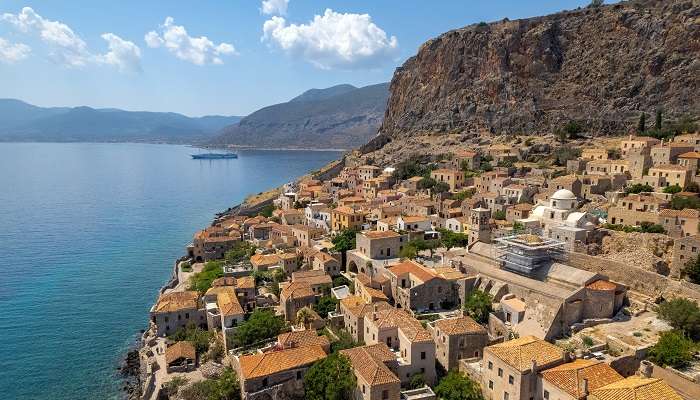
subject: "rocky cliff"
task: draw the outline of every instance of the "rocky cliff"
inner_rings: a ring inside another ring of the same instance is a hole
[[[489,24],[482,23],[448,32],[423,44],[418,52],[397,69],[391,82],[389,104],[378,136],[365,150],[373,150],[392,139],[439,133],[541,134],[551,132],[572,120],[580,123],[585,131],[595,134],[625,133],[636,126],[641,111],[650,114],[650,121],[657,109],[662,109],[666,119],[700,115],[700,0],[641,0],[563,12],[547,16],[513,21],[505,20]]]

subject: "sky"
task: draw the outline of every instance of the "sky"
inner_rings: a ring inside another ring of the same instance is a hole
[[[587,5],[590,0],[357,0],[353,1],[271,0],[128,0],[114,1],[94,0],[30,1],[0,0],[0,98],[15,98],[40,106],[83,106],[148,111],[172,111],[191,116],[212,115],[246,115],[262,107],[286,101],[310,88],[323,88],[345,83],[361,86],[389,81],[395,69],[415,53],[423,42],[444,32],[474,23],[537,16]]]

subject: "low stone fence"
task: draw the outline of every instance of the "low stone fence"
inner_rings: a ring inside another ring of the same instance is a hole
[[[652,377],[662,379],[678,392],[680,395],[686,399],[700,399],[700,384],[698,384],[697,379],[687,375],[680,371],[670,368],[663,368],[657,365],[653,365]]]
[[[689,298],[700,301],[700,285],[696,285],[685,281],[677,281],[659,274],[639,268],[633,265],[624,264],[599,257],[587,255],[582,253],[574,252],[569,254],[568,264],[576,268],[604,275],[613,281],[626,285],[629,289],[643,294],[652,298],[662,295],[665,297],[671,297],[680,296]]]

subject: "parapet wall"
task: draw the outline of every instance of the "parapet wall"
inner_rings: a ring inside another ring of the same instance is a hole
[[[567,263],[572,266],[580,269],[601,274],[606,276],[612,281],[626,285],[629,289],[650,297],[655,298],[659,296],[663,296],[667,298],[679,296],[685,297],[700,301],[700,285],[693,284],[685,281],[679,281],[639,268],[635,266],[621,263],[598,257],[576,252],[571,252]]]

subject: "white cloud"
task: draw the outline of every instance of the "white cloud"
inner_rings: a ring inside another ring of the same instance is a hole
[[[184,27],[179,25],[174,25],[174,19],[168,16],[160,27],[161,35],[155,31],[151,31],[146,34],[144,39],[148,46],[152,48],[165,47],[178,58],[192,63],[197,65],[214,64],[223,64],[222,56],[237,54],[233,45],[224,42],[216,44],[205,36],[195,37],[190,37]]]
[[[104,64],[116,66],[120,71],[133,72],[141,72],[141,67],[140,63],[141,55],[141,51],[133,42],[125,40],[112,33],[105,33],[100,36],[108,42],[109,52],[96,56],[96,61]]]
[[[61,22],[49,20],[36,13],[31,7],[24,7],[18,14],[4,13],[0,19],[10,23],[23,33],[37,35],[49,48],[49,58],[58,63],[70,67],[81,67],[91,64],[113,65],[122,71],[140,71],[140,63],[141,53],[139,48],[132,42],[123,39],[112,33],[106,33],[100,36],[108,42],[109,51],[104,54],[94,54],[90,52],[85,41],[67,25]],[[29,47],[19,48],[20,52],[29,53]]]
[[[286,15],[287,9],[289,4],[289,0],[262,0],[262,6],[261,10],[263,14],[270,15]]]
[[[52,21],[44,18],[29,7],[25,7],[17,14],[6,13],[2,15],[2,19],[10,23],[22,32],[32,34],[36,34],[46,43],[51,47],[50,57],[57,62],[72,67],[78,67],[86,65],[88,63],[90,56],[86,43],[68,26],[58,21]]]
[[[289,54],[300,57],[323,69],[339,68],[344,69],[370,68],[376,67],[389,59],[394,58],[398,50],[398,42],[395,36],[388,37],[386,32],[373,23],[370,15],[366,14],[339,13],[327,8],[322,16],[316,15],[312,21],[307,24],[288,24],[283,17],[274,16],[264,23],[262,40],[275,45]]]
[[[30,47],[24,44],[20,43],[12,43],[0,37],[0,62],[11,64],[19,61],[24,59],[28,56],[31,51]]]

